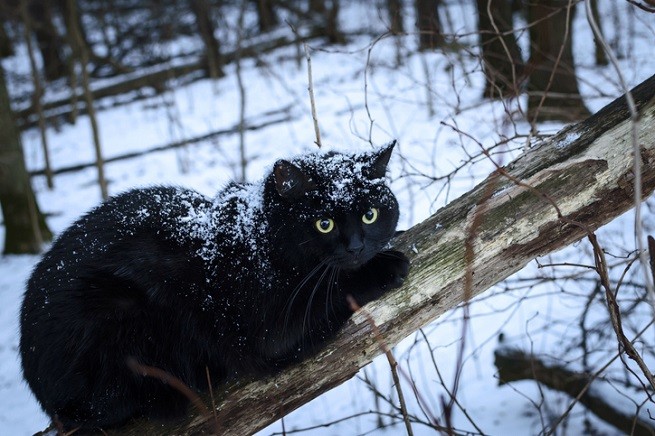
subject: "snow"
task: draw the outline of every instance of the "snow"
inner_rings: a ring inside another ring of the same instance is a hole
[[[411,227],[478,183],[495,167],[480,152],[480,146],[457,133],[454,127],[489,147],[508,138],[506,145],[493,150],[494,159],[503,165],[522,152],[531,127],[512,113],[525,105],[525,97],[505,102],[487,102],[480,99],[484,83],[478,60],[464,52],[411,54],[396,66],[396,51],[414,47],[416,34],[399,39],[358,36],[347,46],[311,50],[318,118],[325,150],[360,152],[399,139],[387,172],[401,208],[400,229]],[[567,363],[572,370],[601,367],[616,353],[616,342],[604,321],[608,318],[600,296],[591,301],[589,312],[585,310],[594,275],[584,264],[594,264],[587,243],[581,242],[532,264],[504,283],[489,290],[470,304],[468,322],[460,309],[454,309],[423,329],[428,343],[419,331],[395,347],[394,353],[435,415],[440,415],[441,403],[454,383],[459,346],[464,346],[457,398],[472,420],[456,407],[453,416],[455,428],[476,432],[471,420],[486,434],[537,434],[571,403],[567,396],[541,389],[527,381],[498,388],[492,359],[499,332],[519,347]],[[170,142],[189,140],[184,146],[106,164],[110,194],[118,194],[131,188],[161,185],[185,186],[219,202],[235,200],[248,208],[240,227],[248,238],[261,196],[261,182],[214,196],[240,174],[240,146],[237,134],[216,134],[198,142],[192,139],[238,126],[239,97],[234,65],[226,66],[227,77],[217,81],[202,80],[181,86],[175,81],[165,93],[114,108],[108,99],[98,114],[101,141],[105,157],[154,148]],[[295,64],[293,47],[266,54],[256,61],[242,60],[242,75],[247,87],[246,117],[248,126],[285,116],[289,121],[246,132],[247,180],[260,180],[276,161],[316,151],[305,67]],[[18,355],[18,316],[24,285],[39,256],[3,256],[0,262],[0,435],[30,435],[49,424],[21,377]],[[356,377],[285,417],[286,430],[324,424],[358,414],[362,416],[311,430],[311,435],[384,433],[376,429],[375,398],[364,379],[371,379],[382,392],[394,395],[386,359],[377,359]],[[655,26],[650,15],[633,10],[627,3],[600,2],[602,17],[621,7],[617,22],[604,21],[606,36],[621,54],[620,67],[631,87],[655,72]],[[32,179],[38,201],[56,235],[101,201],[94,168],[55,176],[55,188],[49,191],[42,176]],[[598,67],[593,64],[592,36],[583,13],[576,14],[574,25],[574,51],[578,68],[580,88],[591,111],[598,110],[622,92],[612,66]],[[94,161],[89,122],[83,117],[76,123],[47,131],[54,169]],[[618,281],[635,246],[633,214],[627,213],[598,232],[599,240],[611,255],[612,277]],[[641,276],[636,265],[631,266],[621,290],[623,310],[631,310],[623,328],[633,338],[653,315],[647,308],[630,305],[641,294],[629,280]],[[475,44],[473,3],[449,2],[450,32],[465,35],[458,42]],[[374,8],[361,7],[344,4],[341,16],[347,29],[367,22],[379,35],[384,14]],[[603,434],[617,434],[616,430],[576,406],[565,424],[569,434],[583,433],[586,419]],[[38,131],[33,129],[23,133],[26,161],[31,170],[44,166]],[[211,230],[212,216],[207,210],[188,207],[189,231],[202,234]],[[618,381],[629,377],[619,360],[604,373],[614,383],[604,395],[617,395]],[[425,418],[409,384],[402,382],[409,409],[418,420]],[[589,330],[589,357],[584,359],[575,343],[581,324]],[[655,229],[653,199],[644,206],[644,226],[651,235]],[[349,173],[335,178],[334,192],[345,199]],[[641,347],[653,368],[651,327]],[[6,71],[27,71],[18,58],[2,61]],[[539,134],[553,134],[563,127],[560,123],[538,125]],[[282,431],[281,421],[260,432],[267,435]],[[416,422],[415,434],[433,434],[433,430]],[[396,420],[386,434],[404,431]],[[629,391],[635,402],[643,401],[643,393]],[[639,412],[655,414],[651,402]],[[560,145],[564,147],[576,138],[567,136]],[[408,10],[406,28],[412,29],[412,18]],[[380,404],[382,411],[393,411],[389,404]],[[139,214],[142,219],[152,212],[145,208]],[[525,47],[527,35],[523,34],[520,44]]]
[[[562,149],[566,148],[571,144],[580,138],[581,135],[580,132],[568,132],[562,140],[555,143],[555,147]]]

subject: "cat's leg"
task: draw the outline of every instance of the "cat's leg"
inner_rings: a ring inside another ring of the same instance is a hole
[[[371,260],[364,265],[359,269],[346,274],[347,282],[344,287],[360,306],[380,297],[389,290],[400,287],[403,283],[409,272],[409,260],[402,252],[394,250],[388,250],[379,253]]]
[[[44,406],[53,419],[67,431],[77,430],[75,434],[101,429],[108,429],[122,425],[135,416],[140,415],[140,404],[136,399],[138,392],[132,375],[113,367],[99,367],[95,364],[93,374],[88,372],[73,361],[68,375],[62,377],[62,382],[58,391],[50,394],[48,404]]]
[[[320,293],[321,297],[311,305],[311,323],[301,342],[297,348],[298,352],[294,354],[290,360],[295,361],[314,354],[333,338],[352,315],[353,311],[347,297],[351,296],[360,306],[378,298],[391,289],[400,287],[409,273],[409,260],[401,251],[388,250],[377,254],[374,258],[358,270],[350,271],[341,271],[335,282],[326,284],[326,290]]]

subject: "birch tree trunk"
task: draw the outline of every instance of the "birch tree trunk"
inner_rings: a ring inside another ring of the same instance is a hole
[[[565,247],[633,207],[633,166],[630,116],[624,98],[619,98],[583,122],[566,128],[550,139],[533,145],[529,151],[489,177],[475,188],[403,234],[396,243],[396,248],[405,252],[411,260],[412,270],[403,287],[366,306],[387,344],[392,346],[413,332],[464,301],[466,295],[473,297],[516,272],[533,259]],[[241,383],[235,387],[214,389],[217,413],[194,414],[183,424],[165,425],[140,421],[111,434],[131,435],[162,434],[190,435],[214,433],[236,435],[251,434],[352,377],[381,352],[366,316],[361,312],[355,314],[335,340],[316,356],[267,379]],[[632,91],[640,115],[638,138],[641,148],[643,198],[649,196],[655,188],[655,75]],[[472,247],[474,256],[466,256],[466,247]],[[203,400],[209,406],[213,402],[207,395]],[[470,232],[472,223],[476,223],[474,232]]]

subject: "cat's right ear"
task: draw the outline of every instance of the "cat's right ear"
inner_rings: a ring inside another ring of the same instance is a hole
[[[298,199],[306,192],[315,188],[314,182],[304,174],[300,168],[288,161],[284,160],[278,160],[274,166],[274,171],[276,190],[281,197],[288,199]]]
[[[387,167],[393,150],[398,141],[394,140],[379,150],[373,153],[370,164],[365,170],[365,175],[372,179],[384,178],[386,173]]]

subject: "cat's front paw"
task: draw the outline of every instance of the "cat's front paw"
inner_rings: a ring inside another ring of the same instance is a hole
[[[377,255],[381,264],[379,269],[381,282],[381,287],[384,291],[401,287],[409,273],[410,263],[408,258],[402,252],[395,250],[389,250],[380,253]]]

